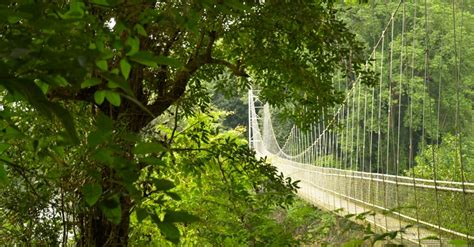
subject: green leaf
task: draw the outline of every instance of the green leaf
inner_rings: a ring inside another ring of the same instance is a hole
[[[134,211],[136,212],[136,216],[138,221],[141,222],[149,216],[149,215],[146,209],[142,208],[138,208]]]
[[[158,56],[155,61],[159,64],[166,65],[177,68],[182,67],[183,65],[179,60],[172,58],[164,56]]]
[[[448,244],[455,246],[468,246],[468,242],[466,240],[460,239],[453,239],[449,241]]]
[[[4,86],[10,93],[16,96],[20,96],[22,99],[26,99],[30,104],[47,117],[50,118],[53,117],[49,108],[50,103],[45,96],[42,90],[33,82],[29,80],[20,79],[12,80],[14,79],[8,80],[2,79],[4,80],[0,80],[0,85]]]
[[[91,3],[104,6],[110,6],[107,0],[91,0]]]
[[[104,73],[103,75],[108,81],[107,86],[112,89],[119,88],[123,90],[129,95],[133,95],[132,89],[131,89],[130,85],[127,80],[126,81],[123,77],[109,73]]]
[[[82,90],[83,88],[87,88],[92,87],[98,85],[102,82],[100,79],[96,78],[88,78],[90,79],[86,79],[81,85]]]
[[[113,128],[113,120],[108,116],[101,112],[100,112],[96,118],[96,122],[95,124],[99,130],[100,129],[102,131],[106,131],[114,129]]]
[[[105,200],[100,203],[99,207],[109,221],[116,225],[117,225],[121,222],[121,218],[122,212],[120,203],[119,199],[117,195],[114,196]]]
[[[8,183],[8,178],[7,173],[5,169],[3,164],[0,163],[0,185],[4,185],[4,184]]]
[[[90,48],[94,48],[93,47],[97,48],[97,50],[101,53],[105,52],[105,37],[103,35],[99,34],[99,35],[96,39],[95,44],[91,45]]]
[[[139,34],[146,37],[147,36],[148,36],[143,26],[139,24],[136,24],[134,27],[134,28],[138,34]]]
[[[102,143],[111,138],[112,134],[112,131],[110,130],[104,130],[98,129],[98,130],[91,132],[88,137],[88,144],[90,147],[94,147]]]
[[[10,144],[6,143],[0,143],[0,154],[2,153],[10,147]]]
[[[239,0],[225,0],[224,3],[226,5],[234,9],[242,11],[250,10],[251,8],[251,7],[244,4]]]
[[[157,67],[157,62],[155,61],[156,59],[153,54],[152,54],[148,52],[144,52],[140,51],[135,53],[129,57],[130,59],[131,60],[135,62],[146,66],[153,67],[153,68]]]
[[[40,88],[43,93],[43,94],[47,94],[50,85],[48,83],[44,82],[41,80],[35,80],[35,84]]]
[[[180,234],[179,230],[174,224],[167,222],[160,222],[156,223],[161,232],[165,237],[168,240],[175,244],[178,244],[179,242]]]
[[[162,191],[170,190],[171,189],[175,187],[175,185],[172,181],[165,179],[153,179],[154,184],[157,190]]]
[[[168,191],[165,191],[165,193],[173,199],[177,201],[180,201],[181,199],[181,198],[177,193]]]
[[[94,99],[97,104],[100,105],[103,103],[105,97],[106,91],[104,90],[99,90],[94,93]]]
[[[107,0],[107,2],[109,5],[110,6],[117,6],[117,5],[122,3],[125,1],[123,0]]]
[[[122,135],[120,135],[122,139],[128,142],[132,142],[135,143],[140,141],[141,139],[136,133],[126,132],[122,133],[120,134]]]
[[[133,37],[129,36],[125,43],[130,49],[126,54],[127,56],[131,56],[139,52],[140,46],[140,42],[138,38]]]
[[[97,67],[103,71],[108,71],[108,64],[106,60],[98,60],[95,62]]]
[[[144,157],[139,159],[141,163],[142,162],[145,163],[149,165],[163,166],[166,165],[166,162],[163,160],[159,158],[150,156],[151,157]]]
[[[130,60],[151,67],[156,67],[159,65],[157,64],[163,65],[167,65],[169,66],[178,68],[183,66],[183,64],[178,60],[170,57],[162,56],[156,56],[149,52],[146,52],[140,51],[131,56],[130,55]]]
[[[374,242],[382,240],[386,240],[386,237],[389,237],[389,239],[393,239],[397,236],[398,232],[399,231],[390,231],[388,232],[383,233],[379,234],[376,234],[374,237]]]
[[[99,199],[102,194],[102,187],[98,184],[87,184],[83,186],[82,191],[84,198],[86,202],[89,206],[93,206]]]
[[[78,141],[77,133],[76,133],[73,119],[69,112],[62,107],[59,103],[50,102],[45,96],[42,90],[32,81],[23,79],[19,79],[11,80],[6,79],[4,80],[0,80],[0,85],[4,86],[10,93],[21,96],[23,99],[27,99],[30,104],[34,107],[42,114],[48,118],[52,118],[53,114],[59,119],[65,128],[67,132],[68,136],[72,142],[77,143]]]
[[[59,16],[64,19],[75,19],[82,18],[84,14],[85,5],[83,2],[79,1],[71,1],[69,7],[69,11],[63,14],[59,13]]]
[[[390,239],[395,239],[398,234],[398,231],[390,231],[392,232],[388,232],[388,237],[389,235]]]
[[[63,76],[59,75],[56,75],[52,76],[44,76],[44,78],[42,78],[50,84],[59,87],[65,87],[71,84],[69,84],[69,83]]]
[[[134,147],[133,152],[136,155],[141,155],[151,153],[155,153],[165,151],[165,149],[162,144],[155,142],[141,142],[143,143],[139,143]]]
[[[348,215],[344,215],[344,218],[348,219],[351,218],[357,214],[346,214]]]
[[[74,121],[69,111],[68,111],[62,107],[57,103],[50,103],[49,107],[50,109],[61,122],[64,127],[65,127],[67,136],[72,143],[75,144],[79,143],[79,139],[76,131]]]
[[[129,75],[131,70],[131,66],[127,60],[126,58],[122,58],[120,62],[120,66],[121,72],[124,78],[127,79],[129,78]]]
[[[116,92],[107,90],[106,92],[105,90],[105,96],[110,103],[115,106],[120,106],[121,102],[120,94]]]
[[[114,154],[112,150],[104,148],[100,148],[102,149],[99,149],[95,152],[94,153],[92,157],[97,161],[104,163],[110,166],[111,166],[114,164],[115,160]]]
[[[13,138],[20,138],[25,137],[21,131],[15,126],[7,126],[4,130],[4,136],[2,137]]]
[[[345,247],[358,247],[363,245],[364,241],[365,240],[355,239],[353,240],[352,240],[343,244],[342,246]]]
[[[193,215],[183,211],[173,211],[167,210],[165,215],[164,220],[166,222],[177,222],[188,223],[195,222],[200,220],[199,217]]]

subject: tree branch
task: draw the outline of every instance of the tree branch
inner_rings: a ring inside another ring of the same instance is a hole
[[[156,115],[160,115],[174,103],[183,96],[188,83],[191,77],[199,68],[208,63],[212,60],[211,56],[213,44],[214,44],[217,36],[217,34],[214,30],[209,33],[209,40],[206,47],[205,53],[200,55],[192,55],[184,67],[176,73],[173,82],[169,84],[173,86],[167,93],[155,101],[155,103],[150,107],[151,111]]]
[[[211,58],[210,63],[212,64],[216,64],[223,65],[227,67],[231,70],[234,75],[244,77],[249,77],[249,76],[245,71],[245,69],[240,62],[240,60],[236,63],[238,64],[233,64],[229,62],[224,60]]]

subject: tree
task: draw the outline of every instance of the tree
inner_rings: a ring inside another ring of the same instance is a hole
[[[408,164],[418,164],[413,157],[424,154],[426,146],[442,144],[443,140],[450,140],[451,136],[462,135],[462,142],[469,143],[474,136],[472,131],[473,107],[472,101],[473,85],[473,50],[468,48],[474,37],[471,23],[474,23],[474,15],[468,6],[455,1],[454,10],[452,1],[439,0],[428,3],[424,12],[424,3],[404,3],[394,17],[393,41],[391,28],[385,34],[385,41],[383,62],[381,44],[377,49],[374,57],[382,74],[381,117],[377,118],[378,88],[375,88],[376,97],[372,100],[369,91],[363,89],[354,105],[364,106],[364,99],[369,107],[375,102],[375,118],[373,124],[366,124],[365,130],[359,137],[366,135],[366,143],[359,142],[359,147],[347,140],[348,150],[343,151],[354,154],[364,146],[368,147],[372,141],[374,148],[371,158],[368,151],[364,156],[366,163],[371,160],[380,164],[387,163],[388,172],[383,167],[381,171],[396,174],[397,146],[400,146],[399,171],[412,168]],[[398,3],[374,3],[370,5],[356,5],[344,17],[358,35],[358,39],[362,40],[369,47],[374,47]],[[369,108],[366,115],[353,120],[357,123],[354,128],[364,129],[364,121],[370,118],[371,109]],[[390,121],[390,144],[386,143],[387,131],[388,108],[391,112]],[[387,151],[387,144],[390,149],[389,156],[382,155],[380,162],[375,155],[379,147],[382,154]],[[378,136],[378,126],[381,126],[381,144],[376,138],[372,139],[368,138],[371,132],[374,137]],[[389,106],[389,80],[391,89],[391,103]],[[466,159],[466,167],[474,166]],[[410,151],[410,137],[414,148]],[[453,13],[457,18],[453,24]],[[357,131],[353,131],[355,141]],[[401,145],[396,145],[399,137]],[[400,131],[397,126],[400,119]],[[390,73],[390,66],[394,69]],[[459,81],[456,79],[459,72]]]
[[[169,179],[177,185],[172,191],[180,195],[180,201],[168,200],[158,193],[150,194],[146,201],[139,206],[133,221],[133,242],[138,245],[163,245],[163,239],[157,231],[164,226],[158,221],[158,228],[151,222],[157,221],[154,211],[167,212],[164,217],[171,215],[176,219],[182,218],[199,222],[181,226],[179,230],[184,233],[183,245],[217,245],[224,243],[234,246],[243,244],[258,245],[269,243],[280,235],[273,232],[259,231],[259,227],[275,224],[270,214],[277,208],[286,207],[293,201],[296,182],[284,178],[276,169],[264,160],[256,160],[255,155],[247,148],[248,144],[242,136],[243,128],[232,130],[222,131],[219,122],[223,113],[213,111],[209,113],[199,113],[180,121],[175,140],[170,149],[174,151],[173,155],[169,153],[163,157],[164,165],[167,169],[158,174],[151,174],[156,179]],[[171,134],[174,128],[173,124],[163,124],[167,117],[162,117],[150,131],[155,138],[160,138],[164,134]],[[295,241],[290,235],[286,234],[278,237],[280,241]],[[197,215],[200,219],[192,218],[181,210]],[[200,137],[196,139],[196,133],[203,133]],[[178,228],[169,227],[178,233]],[[171,240],[178,240],[170,238],[162,232],[165,237]]]
[[[248,80],[235,80],[238,84],[231,84],[226,80],[222,86],[245,90],[250,83],[261,90],[262,99],[281,108],[283,112],[300,123],[312,122],[327,107],[340,102],[342,95],[333,88],[330,79],[333,71],[371,75],[364,70],[360,44],[339,18],[331,1],[288,2],[280,1],[238,1],[234,0],[178,1],[121,0],[62,1],[54,3],[24,1],[5,1],[0,4],[0,84],[4,89],[4,110],[0,113],[2,120],[2,161],[5,166],[0,166],[0,178],[6,192],[19,185],[28,196],[34,194],[36,199],[45,203],[32,216],[40,222],[46,211],[62,212],[58,225],[62,228],[62,243],[67,243],[69,231],[80,231],[79,245],[127,245],[131,213],[144,198],[144,194],[149,188],[158,186],[150,176],[140,179],[140,174],[160,172],[159,163],[164,154],[172,152],[168,147],[174,140],[174,135],[166,136],[160,141],[151,141],[144,138],[142,130],[156,118],[163,115],[174,105],[183,112],[184,116],[193,114],[197,106],[205,109],[209,100],[202,83],[226,71]],[[8,207],[3,214],[18,213],[20,209]],[[45,196],[35,194],[41,188]],[[12,227],[21,232],[20,224]]]

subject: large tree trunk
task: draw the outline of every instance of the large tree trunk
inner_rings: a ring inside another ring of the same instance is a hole
[[[80,246],[128,246],[130,219],[130,214],[134,203],[125,187],[116,183],[102,182],[103,191],[113,191],[120,196],[121,216],[121,221],[117,225],[108,220],[106,216],[99,207],[99,203],[89,209],[82,217]],[[149,123],[149,118],[144,118],[139,114],[130,114],[132,117],[125,119],[117,119],[118,115],[118,110],[108,106],[100,110],[103,112],[109,112],[114,119],[125,125],[126,130],[130,133],[138,133]],[[113,168],[102,167],[102,181],[108,181],[112,180],[119,181],[123,178],[118,177]],[[132,146],[125,141],[121,146],[123,151],[120,155],[125,158],[133,162]],[[137,111],[141,110],[129,105],[127,111]]]
[[[122,214],[122,218],[121,222],[117,225],[115,225],[109,221],[107,219],[103,213],[97,208],[93,209],[92,220],[92,244],[87,246],[128,246],[128,239],[130,218],[130,214],[131,202],[129,196],[122,196],[121,200]]]
[[[148,108],[150,112],[146,113],[141,107],[134,103],[129,101],[125,101],[118,107],[114,107],[109,104],[102,104],[100,110],[111,117],[118,122],[130,133],[138,133],[144,129],[154,118],[159,116],[164,113],[167,109],[184,95],[188,81],[191,77],[202,65],[211,61],[211,51],[215,38],[215,33],[209,42],[206,53],[189,60],[183,69],[177,72],[172,80],[166,77],[160,78],[156,81],[157,85],[168,85],[168,87],[156,101],[152,105],[147,106],[149,98],[143,90],[144,68],[138,66],[132,70],[129,81],[131,89],[135,96],[137,101]],[[86,223],[82,225],[83,240],[81,245],[86,246],[127,246],[128,244],[130,217],[130,211],[133,206],[133,202],[128,194],[127,190],[116,183],[108,184],[108,189],[121,192],[120,199],[122,213],[121,221],[117,226],[110,222],[98,207],[92,208],[82,221]],[[133,161],[132,146],[125,147],[123,149],[123,157]],[[113,176],[114,172],[112,169],[107,170],[103,179],[106,181]],[[235,70],[241,70],[237,66]]]
[[[108,221],[106,217],[98,207],[91,208],[86,214],[80,217],[81,227],[81,238],[78,243],[78,246],[128,246],[128,240],[129,230],[131,202],[129,196],[123,196],[121,199],[122,215],[122,219],[120,223],[116,225],[109,221]]]

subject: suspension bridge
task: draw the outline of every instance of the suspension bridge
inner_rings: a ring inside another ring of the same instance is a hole
[[[441,72],[430,69],[430,54],[435,50],[430,45],[429,28],[436,28],[429,25],[429,9],[426,2],[419,8],[413,8],[413,13],[407,10],[405,1],[399,1],[367,60],[367,68],[378,72],[378,82],[377,86],[366,86],[361,79],[335,73],[332,83],[336,89],[347,92],[343,103],[332,109],[328,109],[321,114],[321,120],[304,129],[294,125],[283,140],[278,140],[272,116],[273,109],[259,98],[259,89],[253,88],[248,95],[249,117],[249,143],[259,157],[265,157],[281,171],[284,175],[300,181],[298,194],[309,202],[342,215],[351,215],[382,232],[397,232],[398,239],[404,243],[416,245],[448,245],[451,239],[461,239],[469,243],[474,243],[474,185],[472,164],[466,164],[460,108],[464,85],[460,69],[462,62],[462,17],[456,14],[454,1],[452,6],[453,38],[454,51],[447,57],[453,62],[449,71],[453,73],[447,82],[440,73],[438,82],[431,79]],[[441,105],[446,100],[441,93],[448,83],[455,91],[456,99],[450,99],[454,110],[450,124],[443,124]],[[418,42],[407,34],[409,30],[412,36],[418,32],[424,36],[424,42]],[[448,146],[452,151],[449,156],[443,151]],[[415,67],[421,61],[423,65],[421,71]],[[418,18],[420,9],[425,12],[423,16]],[[424,51],[422,55],[416,53],[417,48]]]

